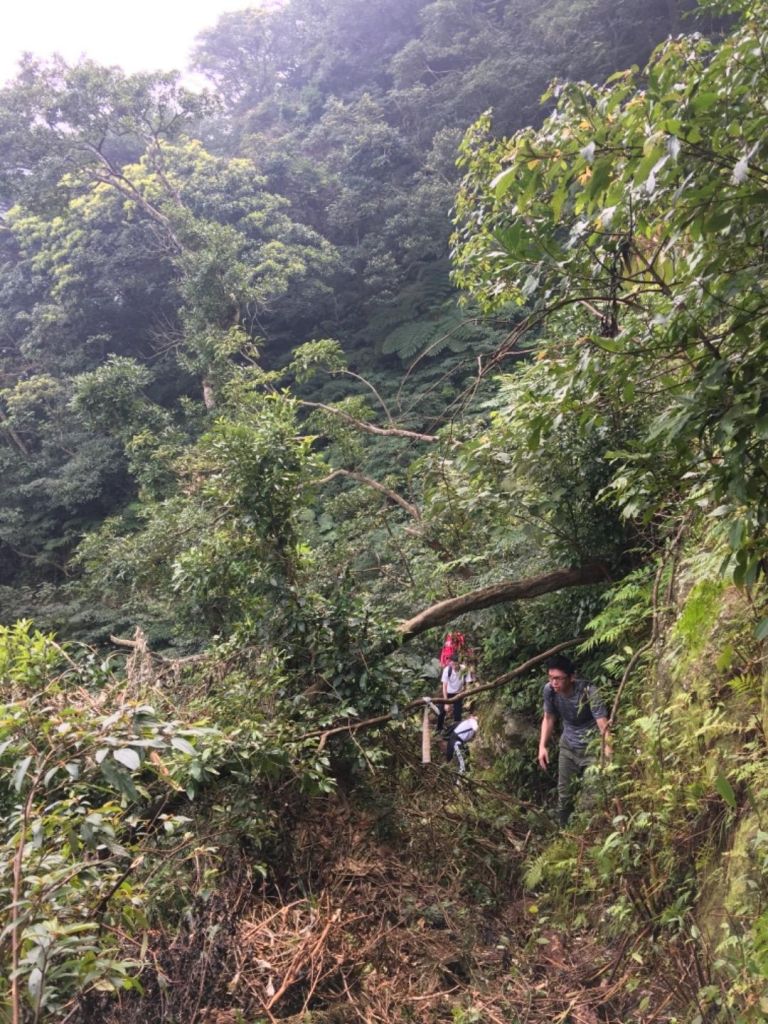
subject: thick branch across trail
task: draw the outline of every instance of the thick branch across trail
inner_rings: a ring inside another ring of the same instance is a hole
[[[409,702],[400,712],[384,714],[365,719],[350,720],[345,723],[323,730],[316,730],[303,735],[301,739],[320,737],[320,746],[322,750],[329,737],[344,733],[352,733],[382,725],[388,722],[398,720],[424,708],[424,700],[422,698]],[[583,637],[565,641],[537,655],[488,683],[462,691],[461,698],[467,700],[478,694],[499,688],[521,676],[553,655],[582,641]],[[453,703],[450,700],[444,703]]]
[[[502,583],[479,589],[458,597],[446,599],[426,609],[398,625],[398,635],[403,642],[431,628],[445,624],[465,613],[479,610],[509,601],[538,597],[544,594],[575,586],[582,586],[606,581],[610,578],[605,563],[590,563],[581,567],[555,571],[527,579]]]

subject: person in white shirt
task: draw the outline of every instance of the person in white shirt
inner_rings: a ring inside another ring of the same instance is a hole
[[[452,700],[452,712],[454,725],[461,721],[463,700],[461,695],[465,687],[466,682],[472,681],[474,677],[467,678],[467,673],[462,671],[457,656],[452,656],[444,669],[441,677],[443,702],[440,707],[436,727],[438,733],[442,732],[445,722],[447,701]]]
[[[454,725],[449,734],[446,752],[446,759],[449,763],[455,756],[457,762],[460,776],[466,773],[468,753],[466,747],[476,736],[479,728],[478,719],[473,713],[466,718]]]

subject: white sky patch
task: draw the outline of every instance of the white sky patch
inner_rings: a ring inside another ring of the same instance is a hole
[[[104,0],[13,0],[7,5],[0,34],[0,83],[5,84],[17,74],[19,58],[26,50],[43,59],[57,52],[70,64],[85,56],[105,65],[121,65],[127,72],[185,70],[197,35],[203,30],[214,26],[222,13],[261,5],[257,2],[241,0],[127,0],[120,4],[111,4]]]

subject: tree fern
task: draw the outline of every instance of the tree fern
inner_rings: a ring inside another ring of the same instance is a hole
[[[386,355],[395,354],[405,361],[414,357],[425,349],[433,338],[435,325],[427,321],[411,322],[403,324],[388,334],[381,346],[381,352]]]
[[[454,307],[430,318],[402,324],[388,334],[382,343],[380,351],[384,354],[396,354],[404,362],[420,357],[436,357],[448,350],[456,355],[472,351],[487,351],[498,343],[498,333],[492,328],[465,318]]]

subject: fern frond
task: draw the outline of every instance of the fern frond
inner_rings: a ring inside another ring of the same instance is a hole
[[[534,890],[541,884],[548,858],[546,850],[533,859],[527,867],[523,879],[523,884],[526,890]]]
[[[461,354],[471,351],[485,351],[494,346],[498,340],[496,333],[482,324],[464,318],[458,310],[452,308],[426,319],[403,324],[387,335],[381,347],[382,354],[397,354],[404,362],[419,357],[436,358],[447,350],[455,354]]]

